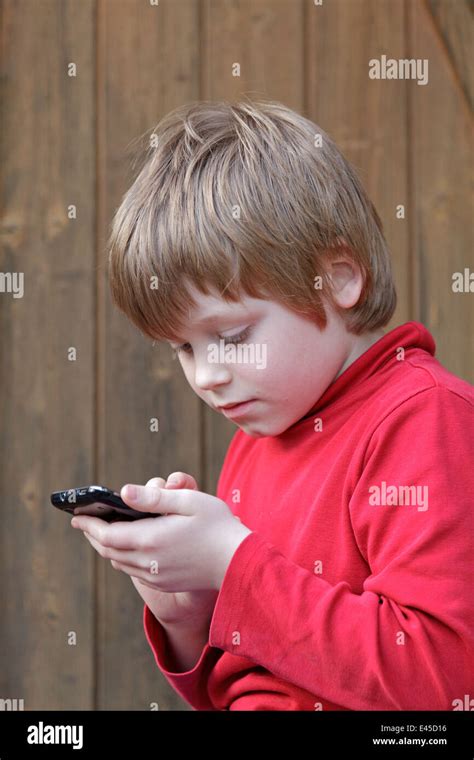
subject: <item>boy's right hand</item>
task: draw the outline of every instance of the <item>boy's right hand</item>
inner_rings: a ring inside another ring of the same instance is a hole
[[[150,585],[138,578],[130,577],[136,589],[157,620],[165,627],[184,625],[201,627],[209,625],[219,592],[215,590],[202,590],[186,592],[163,592]],[[199,490],[196,481],[191,475],[180,472],[170,474],[166,483],[163,477],[154,477],[145,484],[161,488],[188,489]],[[169,482],[173,478],[176,482]]]

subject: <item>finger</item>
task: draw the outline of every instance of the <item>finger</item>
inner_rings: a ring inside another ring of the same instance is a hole
[[[71,525],[73,528],[77,528],[84,531],[92,532],[100,530],[102,526],[106,526],[109,524],[103,520],[97,517],[86,515],[80,515],[82,516],[75,515],[71,521]]]
[[[141,584],[153,589],[155,591],[157,591],[157,587],[156,584],[150,583],[142,578],[136,578],[136,576],[132,575],[130,575],[132,582],[137,581]],[[137,586],[134,582],[135,588],[138,590]]]
[[[174,490],[149,486],[142,486],[134,484],[128,484],[122,487],[120,495],[125,502],[133,508],[141,511],[154,512],[158,514],[174,514],[189,515],[194,514],[194,510],[190,508],[188,493],[187,489]]]
[[[136,551],[131,551],[121,550],[107,546],[104,546],[89,534],[85,531],[84,535],[89,542],[102,558],[116,561],[136,567],[137,571],[139,570],[148,569],[136,564],[138,559]]]
[[[149,486],[149,485],[162,488],[166,487],[166,483],[164,478],[160,477],[155,477],[147,481],[146,485]],[[165,512],[163,516],[168,515]]]
[[[153,574],[149,571],[130,565],[112,559],[111,564],[114,569],[119,570],[126,573],[132,577],[137,578],[148,586],[153,587],[156,591],[156,585],[151,584],[151,579],[158,574]]]
[[[74,517],[70,524],[75,528],[78,528],[92,537],[100,544],[104,547],[133,551],[138,548],[137,532],[141,527],[134,522],[122,522],[108,523],[95,517],[87,516]]]
[[[167,479],[165,487],[170,488],[186,488],[195,490],[199,490],[197,483],[193,476],[183,472],[179,471],[170,474]]]
[[[165,487],[165,479],[161,477],[154,477],[147,481],[146,486]]]
[[[150,480],[145,484],[148,486],[154,486],[158,488],[166,488],[166,483],[164,478],[150,478]],[[165,512],[164,511],[163,516],[164,518],[168,513],[169,512]]]

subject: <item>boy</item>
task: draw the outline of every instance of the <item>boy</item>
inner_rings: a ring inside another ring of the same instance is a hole
[[[435,341],[423,325],[412,321],[383,333],[397,304],[389,257],[379,217],[350,165],[321,128],[277,102],[197,103],[176,109],[158,124],[148,159],[116,213],[110,244],[110,277],[114,302],[151,338],[170,341],[194,393],[239,426],[227,451],[215,498],[200,491],[192,476],[176,472],[177,483],[154,477],[145,486],[121,489],[130,506],[167,516],[131,524],[107,525],[96,518],[74,519],[100,554],[129,575],[144,601],[144,629],[159,668],[177,692],[197,710],[450,710],[474,688],[472,517],[473,389],[435,360]]]

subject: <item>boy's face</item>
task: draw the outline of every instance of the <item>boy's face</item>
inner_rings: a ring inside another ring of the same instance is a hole
[[[342,319],[332,310],[326,308],[328,323],[324,330],[305,317],[299,315],[274,301],[246,297],[238,303],[227,302],[217,295],[206,296],[191,288],[199,307],[190,313],[186,334],[181,336],[182,342],[169,344],[175,349],[179,346],[178,356],[188,382],[197,395],[209,406],[230,419],[249,435],[255,437],[279,435],[307,413],[337,376],[374,341],[384,334],[380,331],[369,339],[348,333]],[[252,400],[246,407],[225,412],[217,407]],[[240,344],[228,345],[233,336],[240,337]],[[203,323],[204,318],[214,318],[213,322]]]

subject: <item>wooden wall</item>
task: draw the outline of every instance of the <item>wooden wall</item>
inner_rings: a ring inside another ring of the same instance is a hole
[[[473,295],[452,293],[451,274],[472,265],[472,199],[470,195],[472,92],[469,64],[470,4],[464,0],[325,0],[320,7],[311,0],[160,0],[156,6],[142,0],[3,0],[1,38],[1,272],[24,272],[24,298],[0,292],[1,528],[0,698],[24,699],[25,709],[149,709],[153,701],[163,710],[187,708],[158,672],[142,631],[142,603],[127,576],[112,569],[49,503],[50,491],[97,481],[115,488],[181,469],[195,475],[202,490],[213,491],[234,425],[213,413],[194,396],[166,347],[153,347],[111,306],[106,277],[105,242],[113,213],[133,177],[129,159],[132,142],[171,109],[187,100],[229,98],[245,94],[270,96],[309,116],[332,136],[359,171],[383,220],[393,256],[400,303],[391,326],[413,318],[422,321],[435,335],[440,360],[455,373],[473,382]],[[368,79],[368,60],[381,57],[429,59],[429,84]],[[149,418],[159,417],[160,433],[149,433]],[[396,219],[397,205],[405,205],[405,219]],[[234,62],[240,63],[241,77],[231,76]],[[76,77],[67,76],[71,61],[77,65]],[[78,209],[75,220],[67,212],[72,204]],[[71,631],[77,636],[75,646],[67,642]],[[76,361],[69,360],[71,346],[77,351]]]

